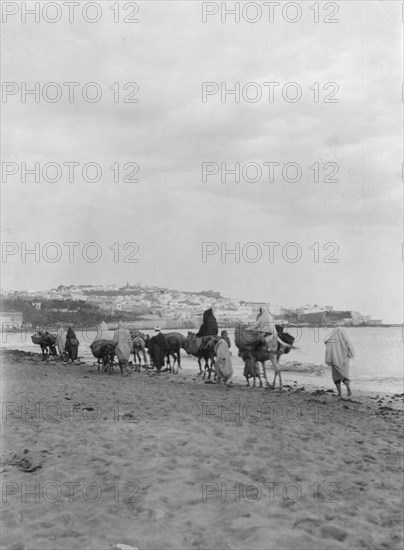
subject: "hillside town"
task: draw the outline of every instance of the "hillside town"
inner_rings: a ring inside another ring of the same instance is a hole
[[[274,303],[252,302],[223,297],[220,293],[212,290],[195,292],[172,290],[155,286],[132,285],[128,282],[125,286],[109,285],[62,285],[47,291],[35,291],[29,290],[9,291],[1,290],[1,328],[7,330],[19,329],[24,325],[27,329],[42,323],[53,325],[59,322],[73,322],[83,326],[94,320],[94,324],[101,320],[116,322],[120,320],[137,322],[142,328],[150,328],[157,323],[163,328],[193,328],[199,326],[204,310],[213,307],[219,323],[223,326],[232,327],[237,321],[248,322],[254,320],[261,306],[267,306],[275,318],[286,324],[305,326],[313,325],[378,326],[383,324],[382,320],[372,318],[355,311],[337,311],[330,305],[308,304],[293,308],[288,308]]]

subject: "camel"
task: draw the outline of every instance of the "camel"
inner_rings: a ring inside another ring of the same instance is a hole
[[[275,389],[276,378],[279,377],[279,391],[282,391],[283,388],[282,381],[280,365],[279,366],[280,360],[282,353],[275,352],[277,353],[271,353],[269,358],[274,368],[274,377],[273,381],[272,386],[269,385],[266,374],[266,367],[265,362],[266,361],[262,362],[263,368],[263,374],[266,381],[269,389]]]
[[[272,350],[268,349],[265,339],[242,325],[236,328],[236,345],[243,350],[239,352],[239,356],[243,358],[245,365],[244,375],[247,380],[247,386],[249,386],[249,377],[253,377],[253,387],[255,387],[255,378],[258,377],[260,382],[260,387],[262,387],[261,377],[258,369],[256,363],[259,362],[263,365],[263,375],[269,389],[275,389],[276,379],[279,378],[279,391],[283,390],[281,372],[279,364],[281,355],[288,353],[293,347],[294,338],[289,333],[285,332],[283,327],[275,324],[277,341],[277,350]],[[266,360],[272,363],[275,373],[272,385],[268,381],[266,370]]]

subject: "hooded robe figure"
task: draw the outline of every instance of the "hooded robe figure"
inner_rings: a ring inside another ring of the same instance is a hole
[[[69,359],[73,362],[73,361],[77,360],[78,354],[78,350],[79,342],[74,331],[72,327],[69,327],[66,336],[65,350],[68,354],[69,355]]]
[[[56,337],[56,344],[60,357],[63,357],[64,349],[65,351],[66,338],[66,334],[63,327],[60,327],[57,332]]]
[[[256,322],[249,327],[251,329],[263,333],[265,342],[270,352],[276,352],[278,348],[278,343],[277,332],[275,327],[275,323],[273,318],[267,307],[263,306],[260,309],[256,319]]]
[[[354,358],[355,354],[353,346],[345,331],[341,327],[337,327],[328,338],[324,341],[326,346],[325,355],[325,363],[331,366],[333,380],[337,388],[338,394],[341,397],[341,381],[346,385],[348,396],[351,396],[349,372],[349,368],[350,358]]]
[[[96,337],[94,341],[103,340],[107,340],[112,341],[114,336],[114,331],[110,331],[104,320],[98,325],[97,329],[97,333]]]
[[[119,321],[117,330],[115,330],[113,337],[113,343],[115,346],[115,353],[119,362],[122,375],[123,373],[123,367],[127,366],[132,349],[132,341],[130,331],[124,328],[122,321]]]
[[[215,362],[215,368],[218,384],[223,379],[225,387],[233,374],[233,370],[231,356],[228,345],[225,338],[222,335],[215,346],[216,359]]]
[[[211,336],[218,336],[218,326],[217,321],[213,313],[212,307],[203,313],[203,322],[196,336],[196,337]]]
[[[165,338],[163,334],[158,330],[156,334],[150,339],[149,343],[148,348],[152,363],[156,368],[158,374],[160,374],[161,369],[165,364]]]

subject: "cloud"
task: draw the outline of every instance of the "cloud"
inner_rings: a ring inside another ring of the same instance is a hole
[[[16,20],[4,26],[3,81],[100,83],[103,99],[94,104],[85,101],[49,103],[45,101],[21,103],[17,94],[3,104],[4,160],[17,163],[78,162],[99,162],[104,175],[99,183],[89,183],[80,178],[69,184],[66,170],[59,183],[22,183],[17,176],[4,185],[3,238],[16,241],[98,241],[105,252],[99,264],[81,262],[59,264],[10,262],[3,286],[54,286],[62,282],[125,282],[128,277],[180,288],[218,288],[228,294],[257,299],[271,294],[271,301],[341,303],[386,318],[398,319],[402,309],[392,303],[391,294],[400,295],[401,225],[401,99],[396,75],[401,62],[401,14],[398,4],[341,3],[338,25],[314,24],[312,12],[305,10],[301,23],[222,24],[218,18],[202,23],[199,3],[142,3],[137,25],[113,24],[109,11],[99,24],[21,24]],[[204,240],[227,244],[270,241],[299,242],[307,255],[300,263],[228,262],[201,263],[201,245]],[[220,181],[220,175],[202,183],[202,162],[257,164],[276,161],[282,164],[295,161],[303,168],[300,182],[287,182],[278,174],[274,183],[267,182],[265,170],[259,183]],[[216,82],[230,88],[255,81],[262,91],[262,101],[221,102],[220,92],[202,103],[202,82]],[[310,245],[338,241],[341,256],[339,265],[313,265]],[[138,241],[140,248],[138,265],[111,262],[111,244]],[[131,161],[140,165],[139,183],[114,183],[111,166],[119,162],[121,178],[124,164]],[[128,96],[122,84],[137,81],[139,103],[114,102],[110,86],[119,81],[120,99]],[[282,99],[282,87],[289,82],[298,82],[303,94],[300,102],[291,103]],[[327,162],[337,162],[339,183],[324,183]],[[274,103],[268,102],[266,82],[280,82]],[[339,103],[323,103],[323,99],[337,88],[324,84],[337,82]],[[313,163],[319,162],[321,181],[314,183]],[[369,285],[375,284],[385,300],[373,298]],[[315,103],[313,86],[318,81],[319,102]],[[392,273],[386,289],[382,282],[386,272]],[[364,273],[369,286],[363,289]]]

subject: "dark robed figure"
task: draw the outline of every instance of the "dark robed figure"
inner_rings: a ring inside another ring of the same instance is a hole
[[[68,354],[71,361],[73,361],[77,360],[78,355],[78,351],[79,341],[78,341],[75,333],[72,327],[69,327],[66,336],[65,350]]]
[[[156,334],[150,339],[148,348],[152,362],[156,368],[159,375],[162,367],[164,367],[165,361],[165,340],[164,336],[159,329],[156,329]]]
[[[203,322],[196,336],[198,337],[209,336],[218,336],[218,326],[217,321],[213,313],[212,307],[204,312],[203,317]]]

